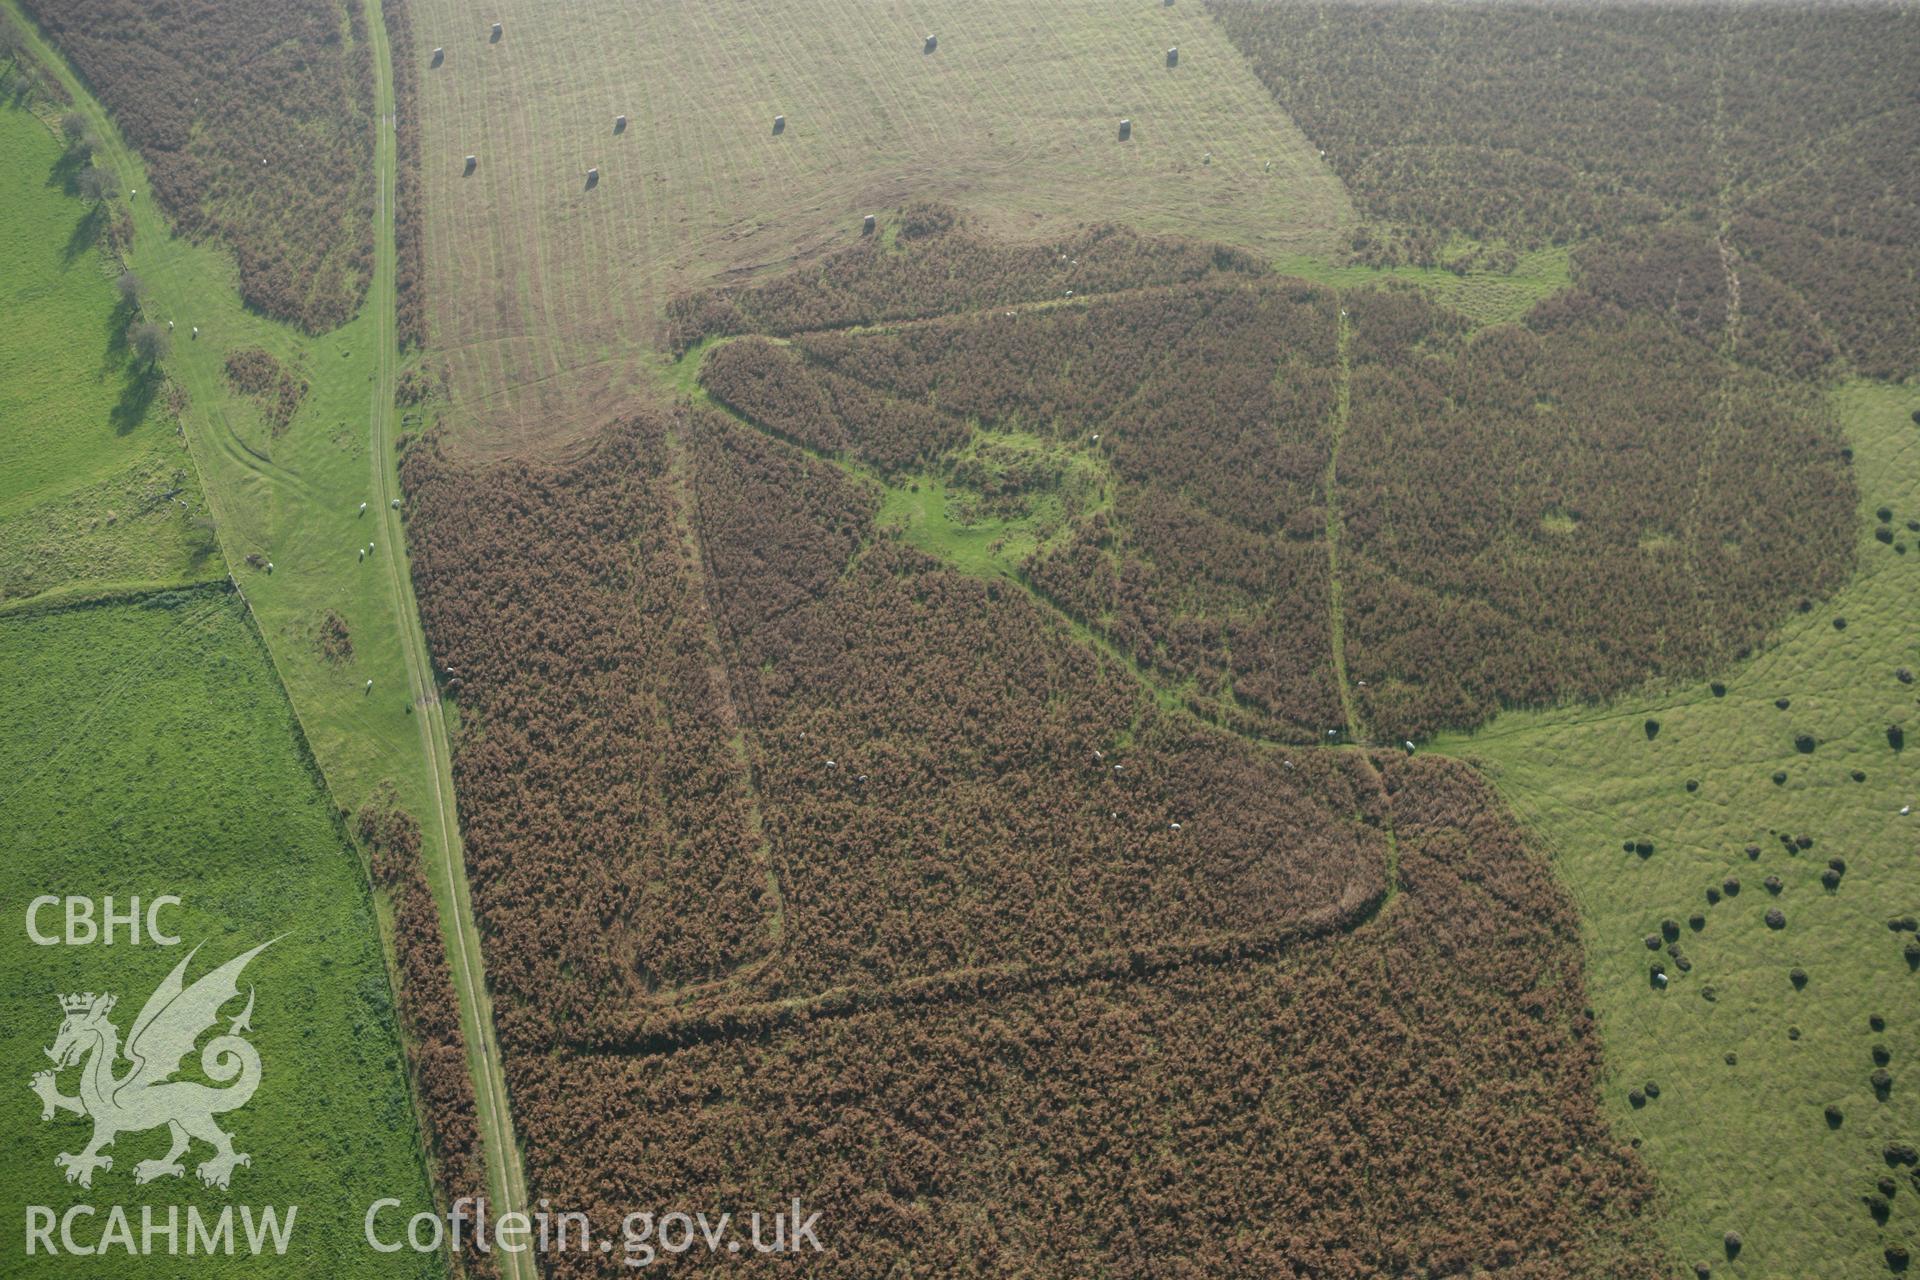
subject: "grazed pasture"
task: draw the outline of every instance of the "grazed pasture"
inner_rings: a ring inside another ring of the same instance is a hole
[[[1888,1143],[1920,1143],[1920,1102],[1912,1066],[1920,1047],[1920,968],[1907,950],[1920,903],[1920,816],[1900,811],[1920,803],[1911,739],[1920,727],[1912,678],[1920,659],[1912,624],[1917,585],[1912,522],[1920,518],[1920,395],[1864,381],[1837,391],[1834,402],[1854,446],[1860,490],[1858,571],[1847,588],[1786,624],[1777,644],[1705,683],[1642,691],[1603,706],[1502,714],[1479,734],[1438,743],[1482,766],[1513,809],[1544,838],[1585,920],[1592,1000],[1609,1053],[1608,1101],[1617,1135],[1636,1141],[1665,1191],[1667,1240],[1681,1261],[1712,1260],[1715,1277],[1886,1275],[1885,1248],[1920,1244],[1920,1184],[1886,1158]],[[1886,1223],[1876,1222],[1867,1200],[1882,1177],[1897,1180]],[[1881,1098],[1872,1084],[1876,1046],[1890,1055],[1891,1089]],[[1677,949],[1692,967],[1682,972],[1661,931],[1666,921],[1678,924]],[[1745,1240],[1740,1259],[1725,1261],[1721,1236],[1733,1229]],[[1629,1094],[1653,1080],[1661,1094],[1637,1107]],[[1649,981],[1651,964],[1665,964],[1671,984],[1660,990]],[[1846,869],[1831,889],[1821,881],[1836,857]],[[1899,725],[1908,747],[1894,750],[1888,728]],[[1766,927],[1767,909],[1783,911],[1784,928]]]

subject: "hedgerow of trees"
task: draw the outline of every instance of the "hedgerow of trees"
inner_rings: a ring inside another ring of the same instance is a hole
[[[128,0],[24,0],[24,7],[60,47],[143,156],[154,194],[179,230],[196,239],[216,239],[232,250],[238,262],[241,293],[248,306],[314,333],[329,330],[352,317],[364,297],[373,264],[373,79],[362,6],[340,0],[185,0],[160,6]]]

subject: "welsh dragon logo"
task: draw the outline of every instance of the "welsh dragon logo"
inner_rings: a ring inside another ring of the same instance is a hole
[[[251,1164],[249,1155],[234,1150],[232,1136],[215,1124],[214,1117],[246,1105],[262,1078],[259,1054],[246,1039],[254,1002],[250,987],[245,1008],[199,1052],[201,1071],[224,1088],[173,1079],[203,1033],[218,1023],[220,1008],[239,995],[237,980],[243,968],[271,942],[246,952],[186,986],[183,977],[198,947],[179,963],[146,1002],[132,1024],[123,1050],[117,1027],[108,1019],[117,999],[109,993],[61,996],[64,1018],[53,1046],[46,1051],[55,1068],[35,1073],[29,1085],[41,1100],[43,1122],[63,1109],[93,1119],[93,1137],[82,1151],[55,1156],[68,1181],[90,1188],[95,1169],[112,1170],[112,1158],[101,1153],[120,1134],[168,1126],[172,1145],[164,1158],[139,1161],[133,1172],[136,1184],[185,1174],[181,1159],[195,1138],[213,1147],[214,1154],[195,1169],[203,1184],[227,1189],[235,1166]],[[79,1096],[59,1093],[58,1073],[79,1066]],[[122,1056],[130,1065],[121,1075],[115,1072]]]

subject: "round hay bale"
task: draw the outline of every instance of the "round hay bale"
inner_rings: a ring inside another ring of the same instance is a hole
[[[1778,907],[1768,909],[1764,917],[1764,922],[1767,928],[1776,931],[1783,929],[1786,925],[1786,918],[1784,914]]]

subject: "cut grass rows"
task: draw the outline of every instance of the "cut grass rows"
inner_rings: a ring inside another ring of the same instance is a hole
[[[860,215],[924,197],[972,209],[996,231],[1027,237],[1118,217],[1143,230],[1221,238],[1270,254],[1332,251],[1351,214],[1338,184],[1196,5],[1120,12],[1091,0],[1035,7],[1002,0],[876,5],[850,0],[633,6],[594,0],[559,8],[512,0],[498,12],[505,38],[489,45],[486,22],[446,0],[414,6],[421,72],[428,259],[436,345],[450,366],[460,427],[477,447],[507,448],[585,429],[603,418],[605,398],[647,386],[632,358],[652,348],[662,304],[676,290],[791,264],[796,257],[857,235]],[[1135,141],[1120,146],[1113,127],[1121,115],[1135,119]],[[1178,70],[1163,66],[1166,46],[1182,47]],[[938,53],[920,52],[927,31],[941,34]],[[442,68],[426,66],[436,45],[448,50]],[[786,134],[771,136],[773,114],[788,116]],[[583,186],[588,165],[601,169],[598,188]],[[464,155],[478,156],[477,173],[462,177]],[[631,121],[623,136],[611,132],[615,113]]]

